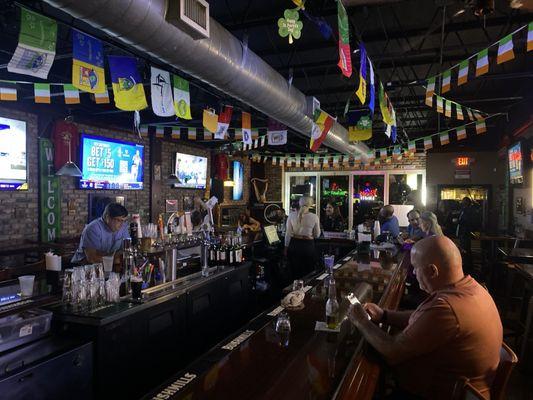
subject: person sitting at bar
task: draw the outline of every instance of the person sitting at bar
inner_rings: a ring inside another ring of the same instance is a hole
[[[250,214],[249,210],[246,210],[246,211],[239,214],[238,221],[238,228],[240,228],[244,233],[255,232],[259,232],[261,228],[261,226],[260,222],[251,217]]]
[[[379,212],[378,220],[379,218],[381,228],[381,232],[389,232],[393,238],[397,238],[400,234],[399,223],[397,217],[393,215],[394,213],[394,209],[392,205],[383,206]]]
[[[425,237],[434,236],[442,236],[443,234],[442,230],[437,220],[436,216],[433,212],[427,211],[423,211],[420,216],[420,226],[423,232]]]
[[[398,393],[396,398],[408,399],[410,394],[425,399],[450,399],[456,383],[462,378],[468,378],[470,383],[488,398],[490,386],[499,363],[502,343],[502,325],[496,306],[488,291],[469,275],[464,276],[459,248],[446,236],[433,236],[421,240],[414,245],[411,251],[411,260],[420,288],[430,296],[413,311],[396,311],[383,309],[372,303],[353,305],[349,311],[349,317],[369,343],[393,366],[402,394]],[[382,323],[401,329],[400,333],[392,336],[375,324]]]
[[[325,209],[325,217],[322,226],[324,231],[337,232],[342,232],[344,229],[344,221],[338,206],[331,202],[327,202]]]
[[[102,217],[98,218],[86,225],[82,233],[78,249],[72,259],[72,263],[101,263],[103,256],[113,254],[121,250],[122,246],[123,240],[129,238],[128,226],[126,223],[128,215],[127,209],[123,206],[117,203],[109,203],[103,211]]]
[[[406,231],[401,236],[404,241],[408,243],[413,243],[417,241],[426,236],[420,227],[420,213],[417,209],[413,209],[407,213],[407,216],[409,224]]]
[[[313,204],[313,199],[309,196],[302,196],[299,200],[299,208],[297,212],[291,212],[287,220],[285,239],[285,255],[288,259],[294,278],[299,278],[306,274],[315,268],[316,262],[316,253],[314,240],[320,236],[321,230],[318,216],[309,211]]]

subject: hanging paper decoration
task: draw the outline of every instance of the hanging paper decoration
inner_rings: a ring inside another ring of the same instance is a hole
[[[284,17],[278,19],[278,34],[282,37],[289,37],[289,44],[293,44],[293,39],[299,39],[301,36],[301,30],[303,26],[302,21],[299,21],[299,13],[297,9],[286,9],[284,12]]]
[[[163,117],[169,117],[174,115],[174,111],[170,73],[155,67],[151,66],[151,98],[152,108],[155,115]]]
[[[102,43],[100,40],[73,29],[72,32],[73,57],[72,72],[72,85],[80,90],[91,93],[104,93],[106,89],[104,66],[104,55]]]
[[[409,141],[408,144],[408,151],[412,153],[415,153],[416,151],[416,141]]]
[[[395,160],[400,160],[402,158],[401,151],[401,147],[399,146],[395,146],[393,150],[393,154],[392,155]]]
[[[106,88],[104,88],[104,92],[102,93],[95,93],[94,95],[95,99],[95,103],[100,104],[106,104],[110,103],[110,99],[108,89]]]
[[[497,58],[497,64],[501,64],[507,61],[514,59],[515,57],[513,49],[513,45],[512,34],[505,37],[499,41],[499,44]]]
[[[436,77],[432,77],[428,79],[426,93],[425,101],[427,105],[431,107],[433,99],[433,95],[435,91],[435,85]]]
[[[424,138],[424,149],[427,150],[431,149],[433,147],[432,138],[433,137],[428,137]]]
[[[192,119],[191,112],[190,90],[188,81],[176,75],[173,75],[174,102],[174,107],[176,116],[183,119]]]
[[[456,132],[457,136],[457,140],[462,140],[466,138],[466,127],[464,126],[460,126],[462,127],[457,128]]]
[[[187,139],[190,140],[196,140],[197,136],[197,132],[196,129],[187,128]]]
[[[366,67],[367,57],[365,47],[362,42],[360,45],[360,59],[359,82],[359,86],[356,92],[356,94],[360,101],[363,106],[366,101]]]
[[[19,42],[15,51],[7,67],[8,72],[38,77],[46,80],[53,63],[56,51],[57,25],[56,21],[21,7],[21,26],[19,36]]]
[[[368,113],[364,111],[353,111],[348,113],[348,140],[351,142],[366,140],[370,139],[372,136],[372,120]]]
[[[444,132],[439,135],[439,140],[441,145],[444,145],[449,144],[450,140],[449,139],[449,134],[448,132]]]
[[[245,144],[251,145],[252,143],[251,128],[251,114],[243,111],[242,114],[242,142]]]
[[[487,131],[486,127],[485,120],[480,120],[482,121],[477,121],[475,125],[476,130],[476,134],[481,134],[486,132]]]
[[[476,69],[476,77],[478,77],[482,75],[487,73],[489,69],[488,60],[488,49],[485,49],[480,52],[479,52],[477,56]]]
[[[44,83],[35,83],[34,86],[34,90],[35,102],[38,103],[42,103],[49,104],[51,103],[50,88],[50,84]]]
[[[458,86],[459,86],[467,82],[468,77],[469,59],[462,61],[459,65],[458,82]]]
[[[323,111],[319,109],[315,109],[314,120],[316,127],[316,129],[313,125],[313,129],[310,142],[310,147],[311,151],[316,152],[319,148],[325,139],[329,131],[332,127],[335,121],[332,116]]]
[[[533,22],[530,22],[528,26],[527,43],[527,52],[533,50]]]
[[[375,107],[375,82],[374,71],[372,63],[370,59],[368,59],[370,79],[370,83],[369,94],[370,94],[369,105],[368,105],[371,112],[370,115],[372,116],[374,115]]]
[[[0,100],[3,101],[17,101],[17,89],[15,84],[8,82],[0,82]]]
[[[146,99],[145,93],[141,78],[137,68],[137,61],[134,57],[120,56],[108,56],[109,66],[112,82],[115,105],[120,110],[129,111],[142,110],[148,106]]]
[[[203,112],[203,127],[209,131],[209,132],[214,133],[217,131],[218,121],[218,116],[213,109],[204,109]]]
[[[217,126],[214,137],[219,140],[225,139],[226,134],[230,124],[232,116],[233,108],[232,106],[226,105],[223,110],[218,117]]]
[[[325,40],[329,40],[332,35],[333,31],[331,27],[323,17],[317,17],[310,14],[307,10],[303,9],[302,8],[302,12],[307,19],[314,24],[315,24],[322,36]]]
[[[268,144],[273,146],[284,145],[287,143],[287,127],[283,124],[269,117],[268,124]]]
[[[452,111],[452,103],[450,100],[444,99],[444,103],[445,107],[444,114],[446,117],[451,117]]]
[[[455,102],[456,109],[456,113],[458,121],[459,120],[464,120],[464,118],[462,110],[462,106],[460,104],[456,103]]]
[[[443,98],[441,96],[437,95],[436,96],[436,104],[437,112],[439,113],[443,113]]]
[[[444,72],[442,80],[442,88],[441,93],[443,94],[449,91],[451,87],[451,70],[448,70]]]
[[[351,54],[349,36],[349,23],[347,14],[341,0],[337,0],[338,22],[338,31],[339,37],[338,41],[339,53],[339,60],[338,65],[341,70],[343,75],[347,77],[350,77],[352,73]]]
[[[77,88],[70,84],[65,84],[63,85],[64,91],[64,96],[66,105],[67,104],[79,104],[80,102],[79,92]]]

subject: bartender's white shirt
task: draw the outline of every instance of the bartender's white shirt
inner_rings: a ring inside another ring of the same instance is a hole
[[[308,212],[303,214],[300,223],[298,212],[291,212],[288,217],[286,226],[285,243],[285,247],[288,247],[291,239],[294,236],[305,236],[313,238],[318,238],[321,232],[319,219],[317,215],[313,213]]]

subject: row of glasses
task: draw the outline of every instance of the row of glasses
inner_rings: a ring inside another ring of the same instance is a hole
[[[83,266],[77,266],[71,269],[66,269],[63,284],[63,303],[77,311],[86,311],[97,307],[104,304],[106,300],[106,285],[103,265],[101,263],[97,264],[91,264]]]

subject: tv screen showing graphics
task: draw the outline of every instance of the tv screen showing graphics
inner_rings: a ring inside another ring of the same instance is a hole
[[[175,174],[179,181],[180,182],[173,185],[178,188],[201,189],[206,189],[207,173],[207,158],[183,153],[176,153],[176,157]]]
[[[0,190],[24,190],[28,189],[27,178],[26,135],[26,122],[7,118],[0,118]]]
[[[82,176],[80,180],[80,188],[86,189],[143,190],[143,178],[144,146],[134,143],[120,141],[113,139],[92,136],[84,134],[81,137],[81,162]]]
[[[510,184],[522,184],[524,179],[523,174],[523,157],[522,146],[521,142],[519,142],[509,147],[508,152],[509,164],[509,168]]]

